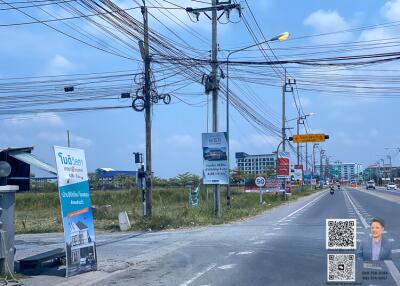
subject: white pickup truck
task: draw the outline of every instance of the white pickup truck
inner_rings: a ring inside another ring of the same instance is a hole
[[[375,182],[371,180],[366,183],[366,187],[367,191],[369,189],[375,189],[376,188],[375,183]]]

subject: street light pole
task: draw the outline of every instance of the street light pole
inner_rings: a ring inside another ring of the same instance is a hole
[[[300,145],[301,144],[297,143],[297,165],[301,164],[300,163]],[[299,131],[300,119],[301,117],[299,116],[297,120],[297,135],[299,135]]]
[[[315,155],[315,151],[316,147],[320,146],[319,145],[318,143],[314,143],[313,146],[313,170],[312,168],[313,176],[314,176],[316,172],[315,163],[316,165]]]
[[[263,44],[268,42],[279,41],[284,41],[289,38],[289,33],[284,32],[268,40],[255,44],[236,50],[229,52],[226,59],[226,124],[228,148],[227,147],[228,159],[228,174],[227,197],[227,206],[230,207],[231,205],[231,199],[230,180],[229,175],[230,159],[230,149],[229,120],[229,105],[230,101],[229,78],[229,63],[230,57],[234,54]],[[285,79],[286,77],[286,69],[285,71]],[[283,123],[284,121],[284,114],[283,116]],[[286,78],[285,81],[286,84]]]
[[[286,79],[287,72],[286,74],[286,69],[285,67],[284,80],[284,84],[282,88],[282,134],[283,150],[285,153],[286,149],[285,143],[286,135],[286,110],[285,106],[286,96],[286,84],[287,86]]]

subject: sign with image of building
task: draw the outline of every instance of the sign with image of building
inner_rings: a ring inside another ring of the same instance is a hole
[[[87,169],[84,150],[78,149],[54,146],[58,177],[58,184],[62,215],[64,230],[64,238],[66,246],[66,277],[74,276],[80,273],[97,270],[97,260],[94,229],[88,178]]]
[[[224,185],[228,184],[229,169],[228,162],[228,153],[227,132],[215,132],[211,133],[203,133],[202,136],[203,158],[203,184],[211,184]]]

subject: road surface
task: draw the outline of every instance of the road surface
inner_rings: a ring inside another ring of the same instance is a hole
[[[63,269],[53,270],[45,274],[24,280],[25,285],[149,285],[205,286],[232,285],[342,285],[327,282],[327,254],[339,252],[325,250],[325,227],[326,219],[331,218],[343,219],[350,218],[357,220],[357,239],[360,240],[369,235],[369,221],[376,216],[385,219],[385,236],[393,242],[393,260],[374,265],[370,265],[357,261],[357,279],[355,285],[400,285],[400,206],[400,196],[379,190],[351,189],[345,188],[331,196],[328,191],[322,191],[300,200],[283,205],[254,218],[228,225],[205,227],[196,229],[147,233],[111,234],[101,233],[97,235],[98,245],[99,271],[85,274],[67,279],[62,277]],[[59,233],[46,235],[18,235],[17,256],[22,257],[38,252],[62,246],[62,237]],[[383,280],[374,280],[373,270],[382,273]]]

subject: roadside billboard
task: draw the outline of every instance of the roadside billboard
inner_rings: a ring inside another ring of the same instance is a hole
[[[277,192],[281,191],[282,181],[278,179],[265,179],[265,182],[263,186],[261,187],[259,187],[254,184],[251,186],[245,186],[245,192],[249,193],[250,192],[261,192],[259,191],[266,192]]]
[[[94,229],[88,178],[87,169],[84,150],[64,147],[54,146],[58,177],[58,185],[60,200],[64,231],[64,238],[66,246],[66,277],[73,276],[82,273],[97,270],[97,260]]]
[[[294,179],[297,181],[303,181],[303,165],[294,165]]]
[[[228,184],[229,169],[228,162],[228,151],[227,132],[215,132],[211,133],[203,133],[202,136],[203,160],[203,184],[211,184],[224,185]]]
[[[280,178],[289,178],[290,176],[290,163],[289,159],[290,155],[289,152],[279,152],[277,162],[277,177]]]
[[[312,176],[311,172],[308,171],[304,173],[304,183],[308,185],[310,185],[311,184]]]

